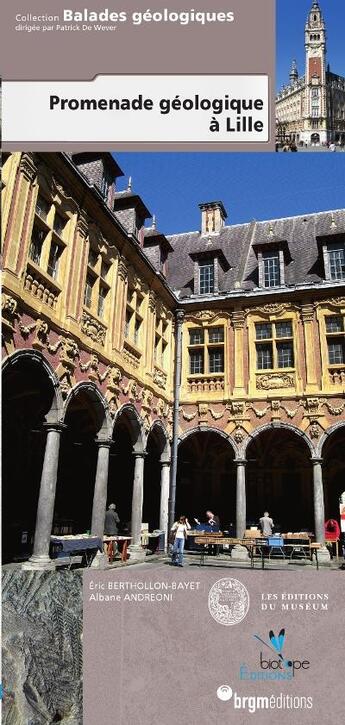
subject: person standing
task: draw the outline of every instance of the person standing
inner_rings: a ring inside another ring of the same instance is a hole
[[[118,533],[118,525],[120,521],[118,514],[116,511],[116,506],[113,502],[108,506],[108,510],[106,511],[105,518],[104,533],[108,536],[116,536]]]
[[[104,531],[105,536],[117,536],[118,532],[118,524],[120,523],[120,519],[116,510],[116,505],[112,502],[108,507],[108,509],[105,514]],[[117,549],[117,541],[104,542],[104,552],[112,562],[112,557],[116,555]]]
[[[180,516],[179,520],[174,523],[171,529],[171,532],[176,532],[172,552],[172,564],[182,567],[183,565],[183,556],[185,541],[187,538],[187,531],[191,529],[188,519],[184,516]]]
[[[207,523],[210,527],[216,531],[219,531],[220,527],[220,521],[219,517],[209,510],[207,510],[206,513]]]
[[[272,518],[270,518],[269,514],[266,510],[263,515],[260,519],[260,525],[262,533],[263,536],[268,537],[272,535],[273,529],[274,524]]]

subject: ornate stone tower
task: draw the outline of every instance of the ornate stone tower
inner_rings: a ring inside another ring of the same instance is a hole
[[[318,0],[313,3],[306,22],[305,31],[306,66],[305,78],[304,117],[304,132],[301,138],[309,143],[321,144],[328,141],[327,121],[326,63],[326,28]]]

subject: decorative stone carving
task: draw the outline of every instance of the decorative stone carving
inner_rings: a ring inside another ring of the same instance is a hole
[[[95,342],[103,345],[105,344],[106,328],[91,317],[87,313],[83,312],[82,317],[81,331],[91,339]]]
[[[122,388],[123,393],[127,396],[128,396],[129,399],[137,401],[141,400],[142,394],[142,392],[139,387],[136,381],[132,379],[128,379],[127,385],[123,385]]]
[[[239,416],[243,416],[245,412],[245,402],[243,401],[231,401],[228,405],[228,407],[232,415]]]
[[[153,395],[152,391],[148,389],[144,389],[142,392],[142,404],[140,414],[143,420],[145,427],[150,427],[151,423],[151,415]]]
[[[54,345],[48,344],[47,348],[50,353],[55,354],[60,347],[61,349],[59,360],[60,360],[55,372],[60,381],[60,386],[64,397],[66,397],[70,390],[76,383],[74,375],[76,364],[76,360],[79,355],[78,344],[70,337],[66,338],[60,338]]]
[[[281,404],[281,407],[285,412],[288,417],[288,418],[293,419],[296,415],[298,413],[299,409],[301,406],[301,401],[300,401],[297,406],[293,411],[285,406],[287,405]]]
[[[125,257],[121,256],[118,263],[118,274],[120,278],[124,281],[126,281],[128,277],[128,263]]]
[[[132,352],[128,347],[124,346],[121,352],[122,356],[127,363],[131,366],[136,369],[139,367],[140,361],[140,355],[139,357]]]
[[[331,383],[337,385],[345,385],[345,368],[342,368],[338,369],[334,369],[329,371],[329,378]]]
[[[32,342],[32,347],[41,350],[45,348],[49,341],[48,335],[49,331],[49,327],[47,322],[39,318],[31,324],[26,326],[20,322],[19,327],[20,331],[23,337],[26,338],[30,335],[33,330],[36,332],[35,337]]]
[[[109,390],[118,391],[120,390],[120,384],[122,379],[122,375],[121,370],[117,367],[116,366],[112,368],[108,368],[108,383],[107,387]]]
[[[99,369],[99,359],[97,355],[93,353],[87,363],[80,363],[79,366],[82,372],[86,372],[89,371],[88,378],[95,382],[103,382],[107,376],[109,371],[109,368],[106,369],[103,374],[100,374]]]
[[[160,418],[161,417],[167,418],[169,414],[169,406],[163,399],[159,398],[158,398],[153,408],[153,412],[157,414]]]
[[[154,366],[153,378],[153,382],[159,387],[163,389],[167,388],[166,387],[167,381],[167,374],[162,371],[158,368]]]
[[[15,330],[15,322],[19,317],[17,310],[18,303],[14,298],[6,294],[2,294],[2,324],[6,327],[13,331]]]
[[[24,286],[26,291],[30,292],[34,296],[50,307],[54,309],[57,303],[58,297],[60,293],[60,288],[52,282],[48,282],[43,275],[38,270],[34,269],[32,264],[29,261],[28,269],[25,275]]]
[[[329,401],[325,401],[322,405],[326,406],[331,414],[332,415],[336,416],[340,415],[344,412],[345,408],[345,403],[342,404],[338,406],[333,406]]]
[[[289,374],[279,373],[271,373],[260,376],[258,375],[256,385],[258,389],[267,390],[294,387],[294,381],[293,376]]]
[[[198,406],[199,424],[207,423],[208,421],[208,405],[203,403],[199,403]]]
[[[24,177],[27,181],[32,182],[35,178],[37,174],[37,167],[35,163],[33,155],[29,153],[23,153],[21,157],[19,167],[19,171]]]
[[[78,346],[74,339],[70,337],[64,338],[59,338],[57,342],[53,345],[48,345],[48,351],[54,355],[60,347],[61,349],[60,358],[60,362],[64,363],[74,370],[76,366],[76,358],[79,357],[79,351]]]
[[[245,433],[241,427],[237,427],[234,432],[233,435],[233,437],[234,439],[237,444],[241,444],[242,443],[244,439],[246,434]]]
[[[80,210],[78,205],[74,198],[67,193],[65,189],[59,181],[52,175],[51,179],[51,183],[52,195],[59,198],[61,203],[65,206],[69,207],[71,211],[75,212],[79,212]]]
[[[148,298],[148,309],[152,312],[154,312],[155,311],[157,298],[156,293],[152,290],[150,290]]]
[[[197,322],[195,323],[204,322],[211,322],[215,320],[220,317],[224,317],[229,318],[229,313],[209,310],[200,310],[186,315],[186,321]],[[183,312],[182,311],[177,312]]]
[[[310,426],[309,430],[311,438],[317,439],[320,437],[321,431],[321,430],[317,422],[318,421],[313,421]]]
[[[255,413],[256,417],[260,418],[264,417],[267,413],[269,409],[269,406],[266,406],[266,407],[262,409],[256,408],[253,404],[249,404],[247,409],[251,409]],[[271,402],[275,402],[277,401],[273,401]]]
[[[183,419],[189,422],[194,419],[197,415],[197,411],[192,412],[188,413],[183,409],[185,408],[181,408],[180,410],[182,413]]]
[[[118,401],[116,397],[114,396],[108,400],[108,406],[109,412],[112,418],[115,416],[116,412],[118,409]]]
[[[151,409],[153,397],[153,395],[152,391],[148,389],[144,389],[142,392],[142,406]]]
[[[214,420],[220,420],[224,415],[224,409],[221,411],[215,411],[210,407],[209,406],[209,411],[211,415]]]
[[[215,378],[207,376],[203,377],[198,379],[189,379],[187,386],[187,391],[192,393],[199,392],[207,392],[224,391],[224,378]]]
[[[250,308],[246,308],[245,312],[248,314],[249,313],[280,316],[281,315],[288,310],[297,309],[296,306],[283,303],[269,303],[260,307]]]
[[[88,234],[88,220],[86,215],[84,211],[81,211],[77,220],[76,230],[79,235],[80,236],[84,239],[86,239]]]
[[[319,413],[320,399],[316,397],[312,398],[308,397],[306,401],[306,408],[308,412],[309,413],[314,415]]]
[[[301,306],[301,318],[303,323],[310,322],[312,322],[314,318],[314,308],[315,308],[314,304],[310,303],[306,303]]]
[[[322,305],[325,306],[337,308],[345,308],[345,297],[334,297],[336,298],[331,298],[323,301]]]
[[[246,314],[245,311],[241,310],[235,310],[232,314],[232,324],[235,330],[236,329],[242,329],[244,326],[246,318]]]

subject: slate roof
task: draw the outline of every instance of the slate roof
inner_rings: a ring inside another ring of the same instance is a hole
[[[285,286],[293,286],[303,284],[318,283],[324,280],[324,272],[320,238],[325,238],[329,241],[345,241],[345,209],[265,221],[254,221],[243,224],[223,227],[218,234],[211,234],[211,246],[208,242],[209,237],[197,232],[188,232],[167,237],[174,251],[168,257],[167,281],[174,290],[180,290],[180,298],[190,296],[193,292],[194,263],[190,255],[197,252],[221,249],[230,267],[227,271],[220,275],[219,292],[229,292],[236,289],[251,290],[258,286],[258,272],[257,245],[280,243],[288,247],[289,252],[285,269]]]

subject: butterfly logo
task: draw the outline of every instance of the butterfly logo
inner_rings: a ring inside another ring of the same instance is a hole
[[[263,644],[276,654],[282,662],[286,668],[291,668],[291,662],[285,659],[283,655],[283,649],[285,641],[285,629],[281,629],[277,636],[271,629],[269,632],[269,643],[264,641],[262,638],[255,634],[254,637]]]

